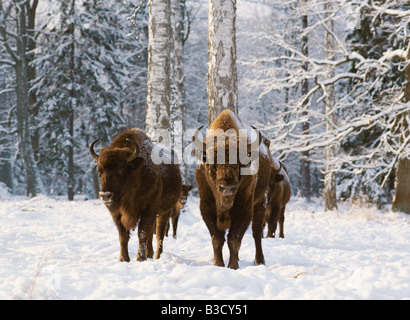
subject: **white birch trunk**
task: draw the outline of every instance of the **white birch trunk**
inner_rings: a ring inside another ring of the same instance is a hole
[[[171,60],[172,38],[170,0],[149,0],[149,35],[148,58],[148,73],[147,90],[146,113],[146,130],[149,137],[155,141],[164,133],[163,129],[170,130],[171,84]]]
[[[325,179],[324,184],[325,206],[325,210],[332,210],[337,208],[336,197],[336,179],[334,167],[330,162],[334,161],[336,151],[334,145],[328,145],[325,149]],[[326,133],[331,133],[334,129],[333,125],[336,121],[334,114],[335,98],[334,85],[332,84],[325,87],[326,95],[324,102],[325,106],[326,124]],[[325,43],[324,47],[326,60],[334,61],[335,57],[335,40],[332,34],[333,32],[333,20],[331,18],[325,22]],[[324,3],[324,15],[325,19],[329,17],[333,10],[333,5],[331,1]],[[335,71],[333,66],[329,65],[327,68],[326,79],[330,79],[334,77]]]
[[[177,155],[180,165],[181,172],[184,178],[186,175],[186,169],[184,161],[182,161],[183,151],[183,134],[185,130],[185,125],[184,123],[186,99],[184,85],[184,80],[185,76],[184,71],[184,50],[185,32],[184,25],[186,5],[185,0],[171,0],[171,22],[173,34],[173,56],[172,63],[173,61],[172,79],[173,83],[172,88],[172,100],[174,105],[171,104],[171,114],[173,142],[173,148]]]
[[[229,109],[238,114],[237,81],[236,54],[236,0],[209,0],[209,8],[208,17],[209,21],[208,36],[208,80],[207,84],[208,96],[208,125],[210,126],[216,117],[225,109]]]
[[[300,165],[301,183],[301,195],[309,201],[310,201],[311,197],[311,186],[310,163],[310,154],[309,150],[301,151]],[[302,106],[305,110],[301,114],[308,119],[302,123],[302,135],[309,135],[310,129],[309,115],[307,103],[306,99]],[[308,17],[307,0],[301,0],[300,4],[303,9],[303,14],[301,18],[302,28],[302,32],[305,32],[308,27]],[[309,38],[308,38],[307,34],[303,34],[301,41],[301,51],[302,55],[308,57],[309,53],[308,42]],[[301,81],[301,91],[302,97],[307,97],[309,90],[309,81],[307,78]],[[309,68],[308,67],[308,63],[304,62],[302,65],[302,69],[307,73]]]

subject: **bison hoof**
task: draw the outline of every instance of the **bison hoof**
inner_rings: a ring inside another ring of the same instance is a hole
[[[119,261],[124,262],[130,262],[130,258],[129,257],[125,258],[121,255],[119,259]]]
[[[265,265],[265,263],[264,259],[260,260],[255,260],[255,266],[264,265]]]
[[[145,256],[137,256],[137,261],[142,262],[147,260],[147,257]]]
[[[236,263],[230,263],[228,264],[228,268],[235,270],[239,269],[239,265],[236,261]]]
[[[225,265],[223,261],[215,261],[214,259],[213,264],[214,266],[221,267],[225,267]]]

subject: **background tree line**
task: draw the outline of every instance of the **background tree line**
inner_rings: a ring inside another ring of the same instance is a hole
[[[209,52],[213,52],[208,18],[220,1],[192,0],[131,1],[127,0],[32,0],[28,1],[0,0],[0,180],[15,194],[34,194],[67,195],[70,200],[77,192],[92,196],[98,185],[94,165],[88,154],[88,143],[94,138],[101,138],[104,145],[123,129],[134,127],[144,128],[154,137],[157,128],[166,128],[175,134],[187,128],[195,128],[212,120],[214,109],[209,93],[213,90],[207,82],[211,73]],[[237,93],[232,106],[247,123],[257,125],[272,141],[270,150],[288,164],[294,193],[307,198],[324,195],[327,209],[335,208],[337,199],[352,198],[375,202],[381,205],[391,203],[398,190],[410,190],[409,179],[399,180],[410,175],[408,156],[409,128],[410,73],[409,62],[410,4],[400,0],[360,1],[347,0],[327,1],[292,0],[288,1],[238,0],[227,11],[234,22],[234,29],[222,44],[235,48],[231,82],[222,84]],[[192,183],[194,166],[185,166],[183,170],[185,181]],[[409,212],[410,207],[398,207]]]

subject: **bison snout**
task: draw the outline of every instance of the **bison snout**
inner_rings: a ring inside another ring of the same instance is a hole
[[[100,191],[99,194],[100,199],[107,205],[111,205],[113,201],[113,193],[111,192],[106,192]]]
[[[219,192],[223,194],[224,195],[231,195],[235,194],[236,190],[236,186],[232,186],[224,185],[220,184],[222,185],[219,185]]]

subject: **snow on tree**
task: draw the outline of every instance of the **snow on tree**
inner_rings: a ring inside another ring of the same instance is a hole
[[[73,2],[56,0],[34,1],[1,0],[0,5],[0,163],[2,167],[0,178],[15,193],[25,193],[34,170],[44,183],[46,193],[57,195],[76,192],[93,193],[93,184],[99,189],[94,166],[88,154],[88,145],[91,139],[102,138],[102,146],[124,128],[145,127],[151,135],[165,129],[177,137],[181,119],[183,128],[195,128],[212,119],[224,108],[230,108],[265,132],[271,139],[271,151],[287,163],[294,192],[307,196],[331,196],[325,207],[333,208],[335,183],[337,199],[360,198],[383,205],[391,202],[395,193],[393,208],[407,212],[405,201],[399,206],[400,199],[410,199],[403,190],[410,189],[400,179],[407,176],[406,163],[409,153],[409,136],[408,59],[410,5],[398,0],[277,1],[253,0],[236,1],[204,0],[191,1],[175,0],[151,1],[151,8],[145,0],[76,0],[72,20],[68,10]],[[194,166],[187,166],[187,182],[192,184]],[[149,17],[148,11],[157,5],[162,7]],[[181,31],[190,31],[189,40]],[[17,12],[31,13],[22,18]],[[189,12],[190,22],[183,27]],[[156,41],[148,45],[148,37]],[[70,36],[70,24],[75,27]],[[19,61],[22,52],[25,63]]]
[[[409,34],[408,9],[399,1],[385,1],[353,3],[341,0],[332,2],[333,8],[330,15],[324,14],[324,5],[330,1],[308,2],[309,27],[305,31],[284,27],[283,20],[289,21],[302,15],[301,8],[288,2],[287,15],[283,16],[285,5],[274,2],[269,7],[275,20],[266,24],[270,26],[270,34],[264,28],[261,32],[247,33],[259,38],[263,45],[270,47],[272,54],[268,56],[242,58],[241,65],[253,69],[254,78],[246,82],[247,88],[257,88],[261,91],[258,101],[274,101],[274,112],[269,116],[265,129],[272,138],[271,147],[282,157],[292,157],[296,153],[310,151],[309,158],[315,167],[329,174],[333,171],[340,187],[338,191],[339,197],[356,197],[362,194],[372,201],[387,202],[386,191],[382,191],[395,168],[397,157],[405,151],[406,138],[399,144],[400,132],[392,130],[396,122],[408,109],[408,105],[400,101],[403,85],[405,60],[394,57],[397,53],[401,54],[407,46],[406,34]],[[362,32],[365,35],[373,34],[357,46],[352,45],[351,37],[345,40],[347,30],[357,32],[366,27],[370,32]],[[325,32],[333,36],[335,43],[334,58],[326,55]],[[294,40],[307,33],[309,37],[309,56],[300,51],[300,43]],[[325,103],[330,85],[335,87],[335,104],[325,112]],[[324,152],[330,145],[338,148],[334,157],[325,157]],[[310,85],[308,93],[301,93],[300,88],[307,78]],[[309,134],[303,134],[302,124],[308,119],[310,124]],[[347,28],[346,23],[355,14],[356,24]],[[332,33],[327,24],[332,19],[335,28]],[[305,63],[309,66],[306,72],[301,71]],[[354,5],[359,5],[351,11],[345,10]],[[334,69],[334,75],[329,74],[329,68]],[[388,16],[395,12],[396,18]],[[293,181],[303,179],[296,176]],[[326,131],[326,123],[331,124]],[[323,179],[322,173],[318,178]]]

